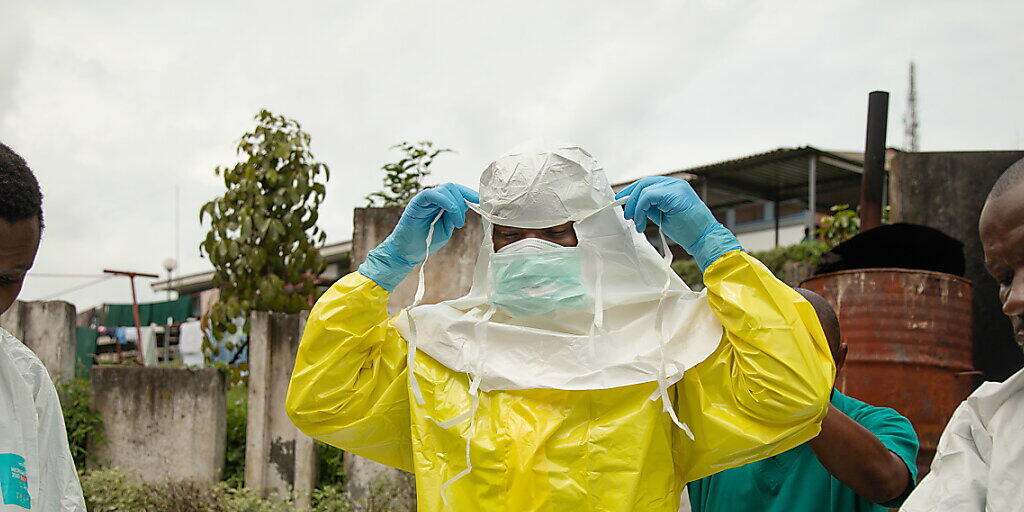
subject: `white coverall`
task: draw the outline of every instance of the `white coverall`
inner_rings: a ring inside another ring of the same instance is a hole
[[[83,495],[70,451],[62,412],[56,390],[43,364],[31,350],[4,329],[0,328],[0,512],[82,512],[86,511]]]
[[[1024,511],[1024,370],[1020,370],[1003,383],[986,382],[957,408],[940,439],[930,472],[905,502],[900,511],[907,512],[973,511]]]

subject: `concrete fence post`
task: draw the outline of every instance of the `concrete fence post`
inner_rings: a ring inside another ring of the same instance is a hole
[[[309,492],[316,486],[317,472],[317,459],[314,441],[296,428],[285,411],[285,400],[298,346],[308,313],[287,315],[279,313],[253,312],[250,318],[248,415],[245,469],[245,484],[247,488],[278,493],[281,497],[294,494],[297,508],[304,509],[309,507]]]
[[[146,482],[161,482],[191,480],[213,485],[222,479],[226,447],[226,399],[225,376],[217,369],[162,368],[129,366],[95,366],[90,380],[92,405],[103,418],[105,442],[89,446],[89,468],[115,467]]]
[[[0,326],[7,330],[32,350],[40,359],[55,383],[63,382],[74,378],[76,355],[75,309],[72,304],[62,301],[36,301],[30,302],[16,301],[9,310],[0,317]]]

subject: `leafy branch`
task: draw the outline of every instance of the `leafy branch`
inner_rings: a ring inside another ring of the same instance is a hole
[[[404,151],[404,157],[395,162],[385,164],[381,168],[384,172],[384,187],[382,191],[372,193],[366,196],[369,207],[405,206],[417,193],[424,189],[423,181],[431,172],[430,167],[436,157],[442,153],[454,151],[449,148],[435,148],[433,143],[429,141],[424,141],[414,144],[404,141],[389,148]]]

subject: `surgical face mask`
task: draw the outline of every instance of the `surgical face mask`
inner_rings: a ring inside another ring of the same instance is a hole
[[[522,252],[537,252],[552,249],[560,249],[564,247],[556,243],[544,239],[528,237],[516,241],[505,246],[497,251],[498,254],[504,254]]]
[[[577,247],[564,247],[549,241],[535,238],[526,238],[507,245],[491,256],[491,272],[493,291],[490,298],[492,304],[502,307],[514,316],[523,317],[545,314],[557,310],[579,310],[589,308],[593,299],[583,283],[580,253]]]

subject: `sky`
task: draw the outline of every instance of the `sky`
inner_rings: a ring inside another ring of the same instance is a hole
[[[90,285],[106,267],[163,274],[162,261],[176,257],[180,275],[211,269],[197,250],[207,228],[198,222],[198,207],[224,191],[213,170],[236,162],[235,145],[262,107],[298,120],[311,135],[313,154],[333,171],[319,221],[332,243],[350,238],[352,210],[382,186],[380,166],[399,157],[390,147],[398,142],[428,140],[457,151],[438,158],[429,183],[458,182],[473,186],[487,163],[525,140],[541,137],[578,143],[599,159],[613,182],[784,147],[812,146],[829,149],[862,150],[868,91],[890,91],[889,146],[902,147],[908,64],[916,61],[921,150],[1024,149],[1024,63],[1019,54],[1024,45],[1024,3],[1017,1],[964,2],[958,1],[617,1],[419,2],[386,0],[339,2],[106,2],[0,0],[0,138],[26,159],[42,183],[47,226],[38,257],[20,298],[69,300],[80,309],[131,300],[127,278],[114,278]],[[139,300],[162,300],[145,278],[139,282]]]

